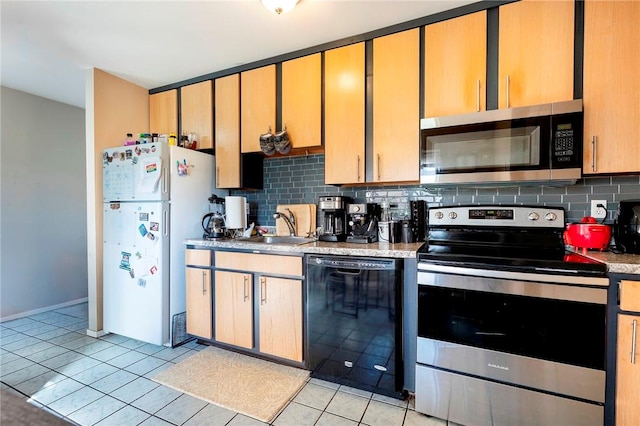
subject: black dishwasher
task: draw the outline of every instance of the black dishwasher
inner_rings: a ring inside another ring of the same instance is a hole
[[[398,259],[307,255],[307,363],[313,377],[397,398],[403,398],[402,307],[402,262]]]

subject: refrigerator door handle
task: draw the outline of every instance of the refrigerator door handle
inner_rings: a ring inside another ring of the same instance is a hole
[[[168,210],[164,210],[163,213],[163,221],[164,223],[163,236],[168,237],[168,231],[169,233],[168,226],[169,228],[168,217]]]
[[[168,192],[168,171],[166,166],[162,168],[163,178],[163,185],[162,190],[163,194],[167,194]]]

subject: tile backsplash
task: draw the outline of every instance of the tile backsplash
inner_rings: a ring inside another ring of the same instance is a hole
[[[339,187],[324,184],[324,154],[314,155],[268,159],[264,160],[264,189],[260,191],[232,191],[232,195],[245,196],[251,207],[249,220],[264,226],[275,226],[275,220],[272,216],[278,204],[317,203],[320,196],[327,195],[340,195],[352,197],[358,202],[368,202],[387,203],[394,218],[401,219],[408,215],[408,205],[410,200],[425,200],[429,206],[471,204],[531,204],[564,207],[567,212],[567,221],[572,222],[579,221],[582,217],[590,214],[590,200],[606,200],[608,212],[606,223],[612,222],[615,217],[618,201],[626,199],[640,199],[640,175],[587,177],[578,181],[575,185],[557,187],[553,186],[504,186],[485,188],[474,188],[466,186],[433,188],[425,186],[385,186]]]

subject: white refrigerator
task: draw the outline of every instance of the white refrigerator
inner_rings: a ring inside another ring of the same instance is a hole
[[[209,209],[208,198],[213,194],[220,196],[228,195],[227,191],[215,189],[215,159],[213,155],[160,143],[109,148],[103,151],[103,328],[105,332],[113,333],[157,345],[174,346],[187,339],[185,322],[186,318],[185,254],[184,239],[203,236],[202,217]]]

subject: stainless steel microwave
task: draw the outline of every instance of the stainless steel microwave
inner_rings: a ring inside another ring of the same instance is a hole
[[[568,101],[525,107],[485,111],[469,114],[421,119],[420,143],[420,183],[425,184],[483,184],[517,182],[533,182],[550,183],[555,181],[574,182],[582,176],[583,115],[582,100]]]

